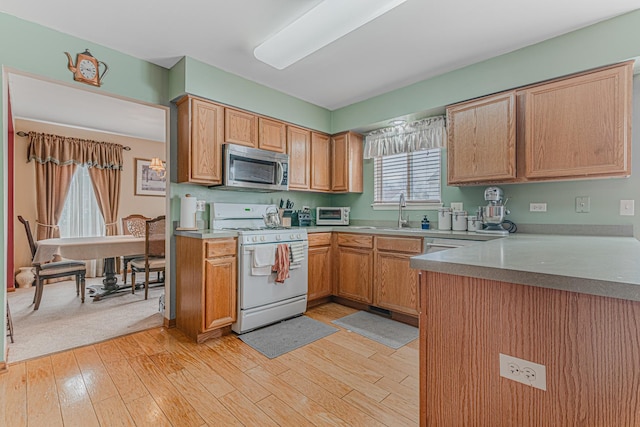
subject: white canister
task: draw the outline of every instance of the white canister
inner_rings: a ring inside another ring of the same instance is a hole
[[[466,211],[456,211],[458,210],[452,212],[452,230],[457,231],[467,231],[467,215]]]
[[[438,208],[438,230],[451,230],[451,226],[452,214],[451,208],[446,207]]]
[[[470,231],[476,231],[482,229],[482,224],[480,220],[479,220],[477,216],[468,216],[467,219],[467,230]]]

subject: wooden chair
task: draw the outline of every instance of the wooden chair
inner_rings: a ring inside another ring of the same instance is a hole
[[[41,301],[43,290],[44,280],[71,276],[75,276],[76,284],[76,293],[77,297],[81,293],[81,300],[84,304],[85,294],[85,284],[86,266],[83,261],[71,260],[61,260],[63,261],[50,262],[41,264],[39,263],[31,263],[35,268],[36,280],[35,278],[36,288],[34,298],[35,305],[34,310],[38,310]],[[36,245],[31,232],[29,221],[25,220],[22,216],[18,216],[19,221],[24,225],[29,245],[31,250],[32,260],[36,252]]]
[[[136,285],[135,276],[137,272],[145,272],[145,299],[148,299],[149,277],[151,272],[158,272],[158,279],[156,283],[164,283],[165,261],[165,230],[166,226],[165,215],[153,219],[147,220],[145,224],[145,251],[144,258],[138,258],[131,261],[132,279],[132,293],[135,293],[135,287]]]
[[[147,220],[152,219],[139,214],[133,214],[122,218],[122,235],[132,235],[136,237],[144,237],[145,233],[145,224]],[[138,254],[134,255],[130,255],[122,256],[122,264],[123,270],[122,274],[123,284],[126,284],[127,280],[128,264],[134,259],[139,258],[143,258],[145,254]]]

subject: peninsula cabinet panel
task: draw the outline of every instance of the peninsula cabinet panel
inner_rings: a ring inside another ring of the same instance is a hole
[[[424,272],[422,281],[420,327],[421,425],[564,426],[640,426],[638,367],[640,363],[640,302],[429,272]],[[546,367],[546,392],[499,376],[499,353],[539,363]]]
[[[447,154],[448,184],[453,185],[489,181],[508,181],[516,179],[516,97],[514,91],[510,91],[447,107],[447,121],[448,141]]]
[[[346,132],[332,136],[332,171],[331,188],[333,192],[363,192],[363,187],[362,167],[363,159],[363,140],[361,135],[353,132]]]
[[[258,144],[258,116],[248,112],[225,107],[225,116],[224,139],[226,143],[230,143],[237,144],[254,148],[257,148]]]
[[[311,132],[311,190],[331,192],[331,137],[328,135],[315,132]]]
[[[287,148],[286,143],[286,124],[280,121],[268,119],[260,116],[258,120],[259,125],[258,148],[276,152],[285,153]]]
[[[287,152],[289,155],[289,189],[294,190],[310,190],[311,168],[311,133],[309,130],[287,125]]]
[[[222,183],[222,173],[221,160],[222,152],[221,148],[224,136],[224,107],[205,100],[190,96],[186,96],[178,101],[178,165],[177,176],[180,183],[186,182],[210,185]]]
[[[525,148],[524,176],[528,179],[599,176],[629,176],[631,172],[631,106],[632,64],[628,64],[532,87],[518,92],[522,108],[520,114],[523,135],[521,139]]]

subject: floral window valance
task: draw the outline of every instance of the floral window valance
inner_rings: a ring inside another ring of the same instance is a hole
[[[441,148],[445,146],[446,136],[446,122],[444,116],[436,116],[409,123],[404,126],[397,126],[380,129],[373,131],[366,135],[365,139],[364,158],[367,159],[392,155],[396,154],[427,150],[435,148]]]
[[[104,169],[122,170],[123,158],[123,146],[119,144],[95,141],[34,132],[29,132],[28,161],[34,160],[39,163],[44,164],[50,162],[60,165],[65,165],[74,164],[84,166],[91,168]]]

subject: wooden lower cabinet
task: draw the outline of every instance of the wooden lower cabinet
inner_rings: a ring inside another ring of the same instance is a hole
[[[203,239],[180,236],[176,236],[176,326],[187,335],[199,342],[222,334],[222,328],[229,326],[236,321],[237,311],[237,244],[235,238]]]
[[[419,311],[418,290],[418,271],[410,269],[410,258],[422,253],[422,238],[399,238],[398,237],[376,237],[374,293],[373,305],[396,312],[417,316]]]
[[[339,233],[337,236],[336,257],[337,267],[337,276],[336,280],[337,284],[336,294],[341,297],[360,302],[369,304],[373,303],[373,236],[356,234],[347,234]]]
[[[423,272],[421,278],[420,349],[420,426],[640,426],[638,367],[640,363],[640,302],[433,272]],[[546,371],[546,391],[500,377],[499,353],[545,365]]]
[[[332,277],[333,269],[331,239],[331,233],[313,233],[308,236],[309,241],[308,260],[308,303],[321,298],[332,296]]]

